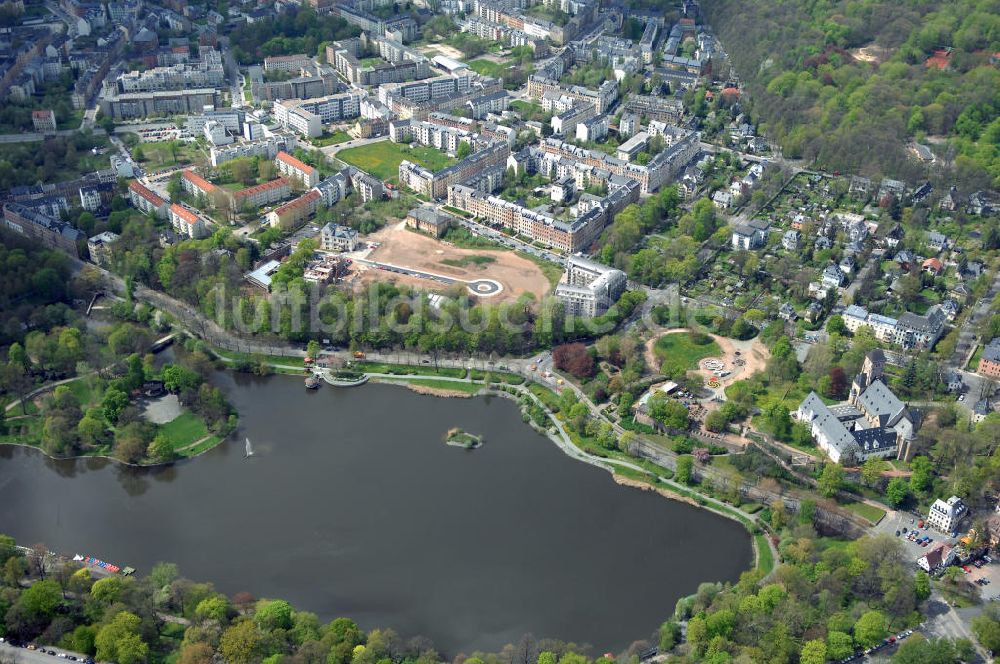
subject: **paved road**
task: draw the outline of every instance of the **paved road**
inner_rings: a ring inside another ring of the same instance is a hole
[[[563,257],[553,251],[540,248],[505,234],[488,226],[466,218],[456,217],[462,226],[475,235],[489,239],[497,243],[559,265],[564,265],[565,261]],[[456,216],[446,209],[444,203],[440,203],[435,205],[442,212],[452,216]]]
[[[389,136],[382,136],[365,139],[354,139],[350,141],[318,148],[322,152],[328,157],[335,157],[338,152],[343,149],[358,147],[389,140]]]
[[[11,134],[0,134],[0,143],[42,142],[48,136],[53,135],[65,137],[78,135],[80,129],[72,129],[70,130],[59,130],[55,132],[41,133],[28,132]],[[103,128],[92,128],[91,131],[94,135],[102,135],[106,133]]]
[[[0,643],[0,655],[11,664],[60,664],[67,661],[66,659],[48,655],[38,650],[32,651],[25,648],[19,648],[11,646],[6,643]],[[64,649],[52,647],[46,647],[58,653],[77,656],[81,661],[87,657],[79,653],[75,653]]]

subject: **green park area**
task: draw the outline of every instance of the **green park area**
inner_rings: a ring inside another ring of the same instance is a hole
[[[351,135],[342,130],[338,130],[331,133],[326,133],[316,138],[310,140],[316,147],[323,147],[340,144],[351,140]]]
[[[210,434],[203,419],[191,411],[186,411],[171,421],[159,426],[157,430],[158,435],[162,435],[170,444],[176,456],[183,457],[195,456],[214,446],[220,441],[219,437]]]
[[[500,63],[486,59],[477,59],[468,63],[470,68],[477,73],[484,76],[495,77],[500,77],[509,66],[504,63]]]
[[[133,158],[147,171],[153,172],[163,169],[189,165],[201,165],[208,162],[203,150],[195,142],[175,141],[159,141],[138,143],[132,150]]]
[[[71,137],[60,136],[39,142],[11,143],[0,145],[0,188],[33,184],[37,182],[55,182],[78,178],[87,173],[110,168],[110,144],[106,136],[80,133]],[[92,153],[94,148],[98,149],[98,154]]]
[[[696,368],[700,360],[710,357],[721,357],[722,351],[718,344],[708,335],[691,331],[666,334],[658,339],[654,346],[654,355],[661,360],[661,367],[668,367],[678,370],[668,372],[661,368],[661,372],[673,374]]]
[[[397,182],[399,165],[405,159],[436,172],[457,162],[442,152],[430,147],[401,145],[386,140],[375,143],[343,150],[337,153],[337,158],[364,171],[384,181]]]

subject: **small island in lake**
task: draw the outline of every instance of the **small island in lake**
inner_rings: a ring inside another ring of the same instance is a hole
[[[451,446],[462,447],[466,449],[476,449],[482,446],[483,442],[482,436],[475,435],[457,427],[450,428],[446,435],[446,443]]]

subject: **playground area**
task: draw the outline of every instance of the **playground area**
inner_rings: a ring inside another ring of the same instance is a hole
[[[713,392],[712,397],[724,398],[722,391],[735,381],[744,379],[757,372],[764,370],[769,353],[759,339],[741,341],[709,333],[699,333],[704,339],[693,340],[689,329],[675,329],[648,340],[646,347],[646,358],[648,366],[657,367],[670,362],[680,362],[684,367],[701,375],[707,388]],[[702,340],[708,343],[697,343]]]

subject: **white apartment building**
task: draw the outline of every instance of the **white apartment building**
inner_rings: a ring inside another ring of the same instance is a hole
[[[928,513],[927,522],[929,526],[943,533],[948,534],[955,532],[959,524],[966,514],[968,510],[961,499],[953,495],[946,501],[938,499],[933,503]]]
[[[624,272],[590,260],[578,255],[572,255],[567,262],[566,282],[557,286],[555,294],[564,304],[567,314],[588,317],[598,316],[606,312],[617,300],[626,289],[627,279]]]

